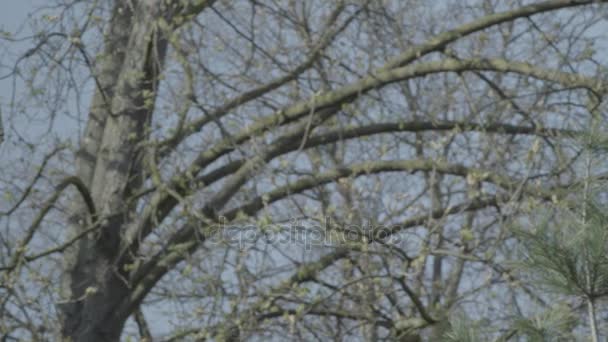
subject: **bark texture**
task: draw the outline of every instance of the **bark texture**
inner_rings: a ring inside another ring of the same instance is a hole
[[[167,44],[163,39],[159,27],[160,2],[152,1],[138,3],[137,8],[131,8],[127,2],[117,1],[106,37],[104,59],[101,63],[97,82],[98,88],[94,96],[81,150],[77,157],[78,175],[91,190],[93,199],[99,209],[98,216],[89,220],[81,202],[74,202],[71,223],[71,229],[76,236],[90,225],[97,225],[95,232],[80,240],[69,252],[66,262],[67,270],[63,287],[65,300],[62,304],[63,320],[62,335],[74,341],[115,341],[119,339],[125,321],[128,316],[118,314],[116,309],[129,294],[129,280],[124,268],[125,260],[118,258],[124,227],[134,212],[133,205],[126,202],[132,190],[141,180],[141,162],[144,151],[142,144],[148,134],[159,73],[163,64]]]

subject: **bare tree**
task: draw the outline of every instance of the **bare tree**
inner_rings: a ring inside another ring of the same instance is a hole
[[[370,340],[431,341],[457,337],[462,324],[479,327],[476,339],[505,341],[527,338],[525,321],[550,311],[557,299],[512,265],[524,256],[515,225],[525,231],[542,208],[575,202],[571,189],[591,179],[602,181],[604,169],[588,175],[581,171],[583,147],[574,143],[591,128],[605,127],[608,59],[600,51],[606,44],[606,1],[554,0],[533,3],[505,0],[428,2],[415,0],[251,1],[178,0],[68,1],[33,11],[28,31],[2,35],[3,47],[29,46],[3,64],[2,79],[11,83],[12,94],[4,105],[7,136],[3,154],[0,267],[2,271],[0,331],[4,339],[98,341],[138,338],[145,340]],[[586,309],[577,298],[566,299],[569,323],[555,328],[557,337],[584,330]],[[592,323],[595,340],[607,334]]]

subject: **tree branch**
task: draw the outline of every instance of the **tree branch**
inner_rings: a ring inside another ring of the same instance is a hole
[[[315,280],[320,273],[340,260],[347,258],[351,253],[359,250],[361,246],[355,245],[350,245],[347,247],[340,246],[332,252],[325,255],[316,261],[310,262],[299,266],[291,277],[265,292],[269,294],[280,293],[282,291],[307,282]],[[468,211],[480,210],[492,206],[496,206],[500,203],[508,200],[508,196],[501,196],[497,195],[465,202],[457,205],[452,206],[444,210],[437,210],[432,212],[431,215],[425,214],[406,220],[389,228],[389,235],[382,235],[383,239],[403,230],[423,225],[432,219],[439,219],[443,217]],[[216,333],[226,330],[226,325],[232,326],[233,322],[227,320],[206,329],[198,329],[197,332],[208,331],[212,333]],[[262,312],[267,303],[267,299],[262,299],[250,305],[252,306],[244,314],[251,313]],[[373,239],[368,242],[377,241]]]
[[[567,73],[555,70],[541,69],[525,62],[514,62],[502,59],[477,59],[463,60],[447,59],[441,61],[422,63],[381,72],[335,91],[317,96],[307,102],[300,102],[284,110],[259,120],[235,136],[224,139],[214,146],[206,150],[197,157],[186,171],[173,177],[168,186],[181,195],[187,194],[190,189],[184,180],[193,178],[204,168],[211,163],[234,150],[236,144],[240,144],[257,134],[262,134],[272,127],[300,119],[309,113],[320,115],[331,109],[352,101],[368,91],[396,82],[440,72],[486,71],[517,73],[526,76],[533,77],[566,85],[570,87],[581,87],[590,89],[597,93],[602,93],[606,91],[606,84],[601,81],[576,74]],[[168,214],[177,203],[171,195],[160,195],[152,201],[153,207],[147,214],[151,218],[153,214],[159,223]],[[158,208],[164,209],[159,216]],[[233,193],[233,189],[228,189],[227,193]]]
[[[74,175],[66,178],[57,185],[54,193],[47,201],[26,231],[26,235],[19,244],[13,257],[8,265],[1,268],[3,270],[10,271],[16,268],[25,253],[27,249],[27,246],[34,236],[43,219],[53,206],[67,186],[74,185],[82,197],[89,211],[91,222],[95,222],[97,214],[90,192],[82,180]]]
[[[227,101],[220,107],[207,114],[206,116],[188,123],[184,124],[185,129],[178,127],[175,134],[169,138],[159,143],[158,149],[160,158],[163,158],[173,151],[177,145],[194,133],[199,132],[204,126],[229,114],[232,109],[245,104],[262,96],[294,80],[313,65],[322,54],[322,53],[335,39],[340,33],[344,31],[353,20],[361,13],[362,9],[358,10],[335,29],[330,29],[335,26],[335,22],[344,8],[344,3],[341,2],[331,14],[326,22],[326,31],[315,45],[308,57],[308,58],[286,75],[279,77],[265,84],[243,93]]]
[[[524,6],[514,10],[493,14],[483,17],[452,30],[444,32],[428,40],[424,43],[408,50],[388,62],[381,70],[386,70],[406,65],[432,52],[440,51],[450,44],[463,37],[490,27],[514,20],[531,16],[537,14],[567,8],[606,2],[608,0],[552,0],[540,3]]]

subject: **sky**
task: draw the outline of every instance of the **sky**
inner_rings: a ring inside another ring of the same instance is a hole
[[[0,33],[10,32],[13,37],[18,38],[31,36],[32,32],[27,24],[30,13],[49,2],[41,0],[2,0],[2,9],[0,12]],[[0,75],[4,76],[11,70],[7,69],[14,64],[16,58],[32,47],[32,40],[27,40],[20,42],[9,42],[5,40],[0,40]],[[14,86],[12,77],[0,79],[0,109],[5,129],[7,129],[8,111],[6,107],[10,99]],[[0,150],[0,154],[4,154],[6,148],[4,145]],[[7,130],[6,134],[9,134]]]

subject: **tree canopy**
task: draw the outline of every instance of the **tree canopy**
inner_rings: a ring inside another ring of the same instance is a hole
[[[606,143],[608,76],[608,1],[576,0],[478,0],[464,1],[338,0],[334,1],[218,0],[56,0],[37,6],[19,29],[0,32],[2,98],[0,104],[0,330],[3,340],[143,341],[220,340],[511,341],[592,339],[597,342],[608,335],[597,317],[604,312],[600,299],[607,294],[605,214]]]

